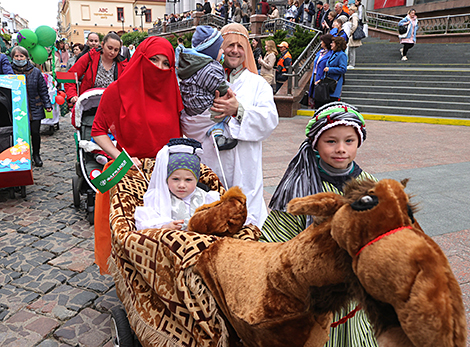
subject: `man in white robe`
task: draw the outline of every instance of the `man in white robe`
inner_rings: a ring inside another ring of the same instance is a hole
[[[221,168],[212,138],[207,136],[207,132],[214,122],[210,120],[210,114],[209,109],[197,116],[189,116],[183,111],[180,119],[184,135],[202,142],[204,153],[200,160],[212,169],[219,177],[225,186],[225,179],[228,187],[239,186],[247,197],[248,217],[247,223],[251,223],[261,227],[267,216],[267,210],[263,197],[262,146],[262,141],[268,137],[278,124],[278,116],[271,86],[257,72],[256,66],[249,42],[247,30],[240,24],[234,23],[225,26],[221,29],[225,59],[224,64],[227,79],[231,88],[224,97],[219,97],[217,91],[212,110],[221,113],[219,117],[232,116],[225,129],[224,135],[238,140],[238,145],[233,149],[220,152]]]

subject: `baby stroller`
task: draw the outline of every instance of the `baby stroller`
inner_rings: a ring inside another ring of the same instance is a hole
[[[94,224],[94,210],[96,189],[91,182],[91,179],[97,176],[103,169],[103,165],[99,163],[95,160],[96,153],[102,149],[92,141],[91,135],[91,131],[95,115],[102,95],[105,89],[103,88],[95,88],[87,91],[79,97],[72,111],[72,125],[77,129],[75,134],[74,134],[77,152],[77,161],[75,165],[76,175],[72,177],[73,202],[76,209],[80,208],[81,199],[81,195],[86,195],[85,208],[87,212],[87,219],[90,223],[90,225]]]
[[[147,183],[151,178],[155,160],[147,158],[143,160],[142,171],[146,180],[135,170],[130,170],[117,185],[110,190],[110,219],[112,248],[108,266],[116,284],[116,292],[125,309],[119,307],[112,310],[113,336],[114,346],[131,347],[142,345],[163,346],[182,346],[193,345],[204,346],[212,344],[216,345],[221,336],[226,336],[227,330],[223,318],[215,308],[215,300],[199,278],[191,271],[202,251],[218,239],[214,236],[169,229],[148,229],[136,231],[134,217],[135,207],[143,205],[143,196],[147,189]],[[208,189],[218,191],[222,196],[226,191],[216,174],[208,167],[202,164],[199,182]],[[257,240],[260,232],[255,226],[247,225],[231,237],[249,240]],[[127,247],[131,245],[141,254],[129,253]]]

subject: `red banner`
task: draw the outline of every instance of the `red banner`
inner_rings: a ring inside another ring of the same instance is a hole
[[[374,7],[375,10],[385,8],[401,6],[405,6],[405,0],[375,0]]]

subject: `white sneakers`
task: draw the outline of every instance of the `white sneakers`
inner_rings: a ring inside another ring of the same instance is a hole
[[[407,61],[409,59],[405,56],[403,56],[401,60],[403,61]]]
[[[347,66],[348,71],[350,69],[354,69],[355,67],[351,65]]]

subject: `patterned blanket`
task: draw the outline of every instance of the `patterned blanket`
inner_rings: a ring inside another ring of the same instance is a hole
[[[143,346],[182,346],[186,347],[199,346],[209,347],[228,346],[228,330],[214,299],[199,276],[193,273],[193,267],[202,252],[219,238],[215,236],[167,229],[155,229],[135,230],[134,215],[135,207],[143,205],[143,196],[148,186],[138,172],[131,170],[118,185],[114,187],[110,194],[111,200],[110,218],[112,239],[112,255],[109,259],[109,269],[115,281],[118,295],[125,307],[132,327]],[[200,181],[223,194],[225,190],[217,177],[208,167],[201,165],[201,177]],[[259,229],[253,226],[246,226],[233,237],[250,240],[257,240],[260,234]],[[146,158],[142,170],[149,180],[153,169],[154,161]]]

